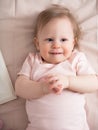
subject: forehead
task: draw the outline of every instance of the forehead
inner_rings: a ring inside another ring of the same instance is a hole
[[[67,32],[72,33],[73,33],[73,29],[72,24],[68,18],[66,17],[62,17],[60,18],[54,18],[49,21],[46,25],[39,29],[39,32],[42,33],[46,33],[47,31],[47,33],[51,32],[49,33],[53,32],[60,31],[60,33],[64,33],[62,32],[66,33],[64,32],[69,33]]]
[[[57,26],[62,25],[64,28],[64,25],[70,27],[68,26],[72,27],[71,21],[66,17],[61,18],[63,17],[59,18],[54,18],[49,21],[43,28],[46,26],[46,27],[54,25],[55,26]]]

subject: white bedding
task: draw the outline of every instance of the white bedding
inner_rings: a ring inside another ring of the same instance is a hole
[[[16,99],[15,92],[14,94],[14,89],[11,82],[7,69],[1,52],[0,50],[0,104],[5,103],[11,100]]]
[[[96,6],[97,5],[96,0],[45,0],[0,0],[0,48],[2,52],[9,74],[10,75],[13,86],[15,82],[17,73],[20,69],[23,62],[29,51],[35,51],[35,49],[32,42],[33,34],[33,30],[35,19],[37,15],[40,11],[44,9],[50,4],[60,4],[65,6],[69,8],[75,16],[77,19],[83,33],[83,35],[81,39],[80,38],[79,46],[82,51],[84,51],[89,60],[89,61],[94,68],[97,74],[98,74],[98,38],[97,40],[98,34],[98,30]],[[19,99],[13,101],[4,104],[0,105],[0,116],[4,119],[6,124],[4,130],[5,130],[10,127],[16,130],[24,130],[26,126],[27,120],[28,119],[24,120],[22,119],[27,116],[26,115],[25,111],[23,111],[24,105],[23,101]],[[98,92],[95,93],[91,94],[90,94],[86,96],[87,100],[87,106],[86,106],[88,114],[88,119],[91,130],[98,130]],[[7,111],[11,111],[11,112],[12,117],[10,118],[10,114],[5,114],[10,112]],[[13,119],[13,123],[11,123],[11,119],[12,118]],[[18,119],[18,127],[16,122]],[[16,106],[16,110],[14,106]],[[9,106],[10,103],[10,108]],[[23,107],[18,107],[21,106]]]

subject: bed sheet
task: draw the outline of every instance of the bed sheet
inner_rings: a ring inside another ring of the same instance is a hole
[[[35,49],[32,42],[33,40],[33,32],[35,20],[39,12],[46,8],[48,5],[53,4],[60,4],[70,9],[77,19],[83,33],[83,34],[79,42],[79,46],[80,50],[84,51],[89,61],[95,70],[98,75],[98,38],[97,40],[98,34],[98,26],[97,13],[98,13],[96,9],[97,1],[95,0],[43,0],[0,0],[0,48],[2,52],[5,62],[7,68],[13,85],[13,87],[16,79],[17,73],[20,69],[24,60],[29,52],[31,51],[35,51]],[[27,116],[25,110],[25,102],[24,100],[17,97],[17,99],[12,101],[7,102],[4,104],[0,105],[0,117],[4,120],[5,124],[5,126],[3,130],[5,130],[9,128],[13,128],[13,130],[25,130],[25,128],[27,124]],[[98,130],[98,92],[90,94],[86,94],[87,103],[86,107],[87,111],[89,125],[91,130]]]

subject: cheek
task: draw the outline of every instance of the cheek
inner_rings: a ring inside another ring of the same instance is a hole
[[[63,49],[66,51],[70,51],[72,47],[71,46],[67,46]]]
[[[74,47],[74,43],[72,42],[69,46],[69,50],[71,50],[72,51]]]
[[[71,53],[73,51],[73,47],[75,46],[66,46],[64,49],[65,53]]]
[[[40,49],[45,51],[49,50],[50,46],[49,48],[49,45],[45,44],[41,45],[40,44]]]
[[[45,46],[41,46],[40,48],[40,52],[42,55],[46,55],[48,51],[48,48]]]

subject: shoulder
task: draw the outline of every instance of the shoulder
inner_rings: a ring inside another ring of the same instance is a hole
[[[26,61],[31,64],[33,62],[34,62],[35,53],[29,52],[29,53],[26,58]]]
[[[75,50],[75,52],[73,52],[71,62],[72,65],[75,69],[78,75],[79,74],[95,74],[95,72],[89,62],[87,58],[86,57],[85,53],[84,53],[80,51]]]
[[[83,60],[83,61],[87,60],[86,57],[85,53],[81,51],[75,50],[74,50],[69,60],[71,62],[78,62]]]
[[[31,67],[34,62],[35,56],[37,54],[30,52],[29,52],[26,58],[25,63],[28,63]]]
[[[30,65],[35,64],[33,63],[40,60],[40,56],[39,53],[35,52],[37,53],[30,52],[27,57],[26,59],[27,61]]]

